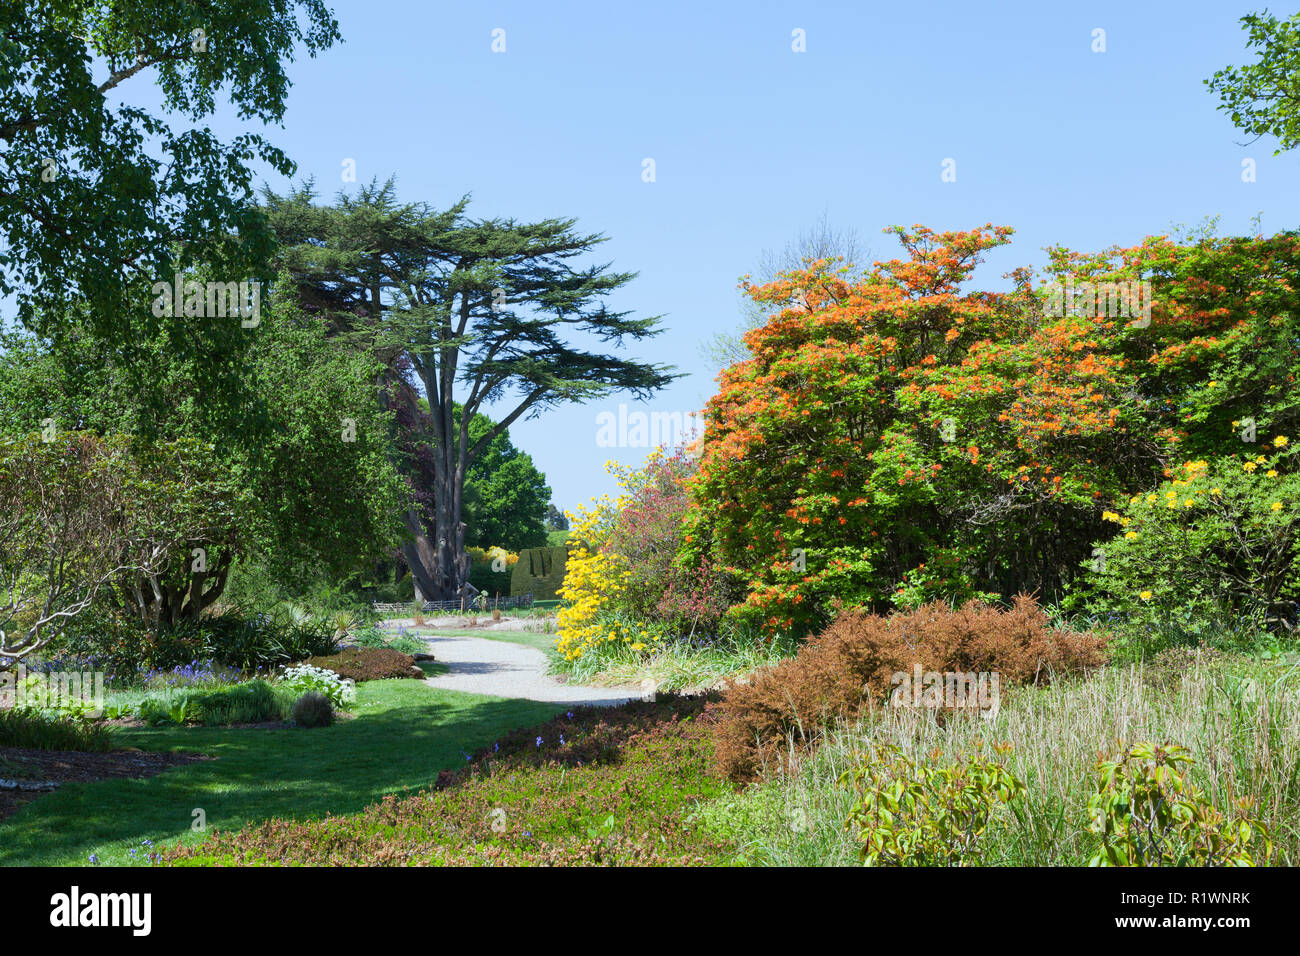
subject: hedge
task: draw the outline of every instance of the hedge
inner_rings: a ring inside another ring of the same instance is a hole
[[[512,596],[532,593],[535,601],[556,599],[557,592],[563,583],[568,552],[565,546],[528,549],[522,551],[513,569],[510,591]]]

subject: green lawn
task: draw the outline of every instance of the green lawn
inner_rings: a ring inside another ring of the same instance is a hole
[[[421,636],[441,636],[474,637],[497,641],[521,644],[541,651],[554,659],[559,656],[555,649],[556,635],[524,631],[487,631],[476,629],[415,628]]]
[[[148,839],[160,844],[199,838],[189,830],[196,807],[205,810],[209,827],[227,830],[274,817],[304,820],[332,813],[356,812],[386,794],[427,785],[443,770],[461,765],[467,754],[514,729],[546,721],[561,709],[552,705],[438,690],[413,680],[387,680],[358,684],[356,718],[320,729],[139,728],[117,731],[116,746],[146,750],[202,752],[217,757],[142,780],[113,780],[65,787],[32,803],[0,825],[0,865],[64,865],[85,863],[93,851],[103,865],[130,862],[128,851]]]

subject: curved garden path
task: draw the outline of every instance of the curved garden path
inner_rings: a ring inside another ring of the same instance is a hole
[[[449,634],[443,635],[435,632],[410,635],[427,643],[437,662],[448,667],[448,673],[425,679],[428,685],[444,689],[575,706],[594,705],[616,705],[642,697],[638,686],[601,687],[564,683],[547,674],[548,662],[546,655],[537,649],[507,641]]]

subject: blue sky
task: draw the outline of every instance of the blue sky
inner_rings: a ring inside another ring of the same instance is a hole
[[[701,342],[740,323],[736,279],[826,213],[832,226],[855,229],[879,259],[895,256],[897,244],[880,230],[893,223],[967,229],[990,221],[1017,229],[1013,244],[992,254],[976,276],[985,287],[1005,288],[1001,275],[1016,265],[1043,265],[1045,245],[1097,250],[1221,214],[1220,233],[1244,233],[1259,211],[1266,233],[1296,225],[1300,202],[1300,155],[1272,156],[1272,140],[1246,145],[1201,82],[1221,66],[1247,60],[1238,18],[1263,2],[923,2],[897,4],[792,2],[659,3],[561,2],[432,3],[419,0],[333,0],[344,43],[319,57],[295,62],[284,128],[266,131],[330,197],[340,187],[343,160],[355,159],[359,179],[398,177],[400,198],[444,205],[472,191],[471,215],[578,218],[580,229],[609,235],[599,258],[641,275],[612,300],[614,307],[666,316],[663,335],[631,348],[640,359],[674,364],[687,375],[645,407],[663,411],[699,409],[713,391],[713,371],[699,353]],[[512,436],[548,476],[557,504],[566,508],[614,486],[602,467],[607,458],[638,462],[646,450],[598,448],[595,415],[627,399],[617,396],[598,404],[562,408],[512,427]],[[940,181],[945,158],[956,160],[957,182]],[[1242,182],[1242,159],[1256,160],[1256,182]],[[492,52],[493,29],[505,30],[505,53]],[[794,29],[806,34],[806,53],[792,52]],[[656,163],[656,182],[642,181],[644,158]],[[1095,28],[1105,29],[1105,53],[1092,51]],[[222,115],[212,126],[233,133],[239,125]]]

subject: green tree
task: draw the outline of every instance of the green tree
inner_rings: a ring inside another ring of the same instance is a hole
[[[332,13],[318,0],[9,0],[0,9],[0,230],[8,247],[0,257],[0,295],[16,294],[22,321],[49,331],[68,314],[63,305],[71,296],[83,296],[96,328],[127,338],[125,316],[141,309],[142,288],[197,263],[208,263],[224,278],[244,279],[264,271],[271,252],[271,235],[253,199],[250,162],[259,160],[288,176],[295,167],[283,153],[252,132],[227,140],[197,123],[215,112],[217,92],[225,89],[241,119],[281,122],[289,83],[284,68],[300,41],[312,56],[340,39]],[[145,71],[154,71],[163,111],[184,117],[182,124],[121,100]]]
[[[545,517],[551,491],[543,474],[534,466],[531,456],[514,447],[507,432],[500,432],[491,440],[477,460],[471,463],[466,479],[466,497],[474,496],[476,508],[466,522],[466,546],[501,546],[512,553],[547,544]],[[495,422],[479,413],[470,424],[470,441],[474,442],[494,428]]]
[[[283,261],[295,278],[303,308],[323,313],[353,340],[364,342],[389,362],[389,398],[406,404],[398,419],[411,444],[427,455],[432,476],[425,508],[416,497],[405,515],[409,537],[402,550],[421,598],[438,599],[456,595],[467,579],[465,485],[471,467],[514,422],[562,403],[591,401],[623,389],[645,398],[675,378],[667,366],[645,364],[597,349],[650,337],[660,332],[659,317],[638,318],[608,309],[604,299],[630,281],[635,274],[609,272],[609,264],[574,266],[571,261],[594,250],[606,237],[576,232],[573,220],[470,219],[467,196],[441,212],[421,203],[398,204],[392,180],[363,187],[354,198],[341,194],[333,207],[317,207],[311,183],[282,197],[266,191],[264,200],[285,249]],[[482,407],[502,403],[509,411],[476,438],[470,426]],[[412,405],[416,388],[428,402],[428,414]]]
[[[548,531],[569,531],[569,520],[563,512],[552,503],[549,503],[547,509],[546,526]]]
[[[106,349],[87,324],[68,319],[57,346],[30,333],[13,333],[0,340],[0,435],[19,435],[39,429],[133,435],[133,454],[141,467],[161,480],[178,468],[166,462],[166,444],[182,438],[201,440],[207,449],[193,480],[174,487],[173,499],[202,487],[207,498],[232,501],[227,515],[186,536],[159,570],[142,580],[125,574],[114,579],[113,587],[121,604],[148,620],[167,622],[197,615],[221,597],[233,562],[240,559],[262,561],[281,581],[344,574],[391,552],[399,537],[403,487],[391,461],[389,417],[374,402],[374,383],[381,367],[374,357],[348,348],[327,335],[322,323],[271,297],[268,318],[257,329],[238,330],[244,338],[231,359],[240,402],[206,391],[201,382],[212,356],[172,351],[165,335],[118,350]],[[168,532],[165,520],[154,533]]]
[[[1273,155],[1293,149],[1300,141],[1300,13],[1282,21],[1266,11],[1261,14],[1249,14],[1241,19],[1242,28],[1248,33],[1247,48],[1258,53],[1256,62],[1240,67],[1230,65],[1218,71],[1204,83],[1220,98],[1219,110],[1226,112],[1237,127],[1255,136],[1273,135],[1280,143]]]
[[[192,560],[186,550],[194,545],[199,553],[218,538],[227,538],[245,492],[213,466],[210,447],[190,439],[133,449],[128,435],[101,437],[85,431],[46,431],[0,440],[0,668],[36,651],[57,636],[105,590],[118,586],[130,592],[145,618],[158,619],[158,608],[168,599],[178,606],[177,596],[169,592],[169,567]],[[194,576],[192,593],[178,597],[198,602],[205,596],[205,577]]]

